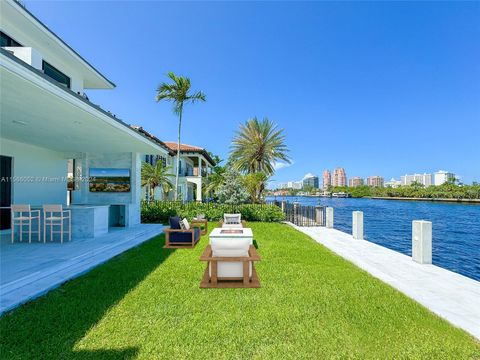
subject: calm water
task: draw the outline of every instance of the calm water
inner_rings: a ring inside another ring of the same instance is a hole
[[[330,206],[334,207],[334,227],[342,231],[351,233],[352,211],[359,210],[364,212],[364,225],[365,239],[407,255],[411,255],[411,224],[413,220],[427,220],[432,222],[433,238],[433,246],[432,255],[434,264],[480,281],[480,205],[423,202],[419,201],[405,201],[358,199],[348,198],[344,199],[301,197],[276,197],[277,200],[297,201],[302,204]]]

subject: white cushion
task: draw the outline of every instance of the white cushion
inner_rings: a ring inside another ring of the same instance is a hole
[[[241,224],[241,214],[224,214],[224,224]]]
[[[190,228],[190,224],[189,224],[187,219],[185,217],[182,221],[184,225],[184,229],[187,230],[191,229]]]

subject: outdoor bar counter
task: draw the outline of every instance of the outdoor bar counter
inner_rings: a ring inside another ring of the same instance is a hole
[[[109,213],[110,205],[78,204],[73,204],[68,206],[64,206],[63,210],[71,210],[72,239],[78,239],[93,238],[108,233],[109,227]],[[41,218],[42,234],[43,232],[43,206],[32,206],[32,209],[40,210]],[[64,225],[65,229],[68,229],[68,224],[66,220]],[[58,226],[55,226],[55,231],[59,231]]]
[[[108,233],[109,225],[109,211],[110,205],[95,205],[73,204],[64,208],[66,210],[70,210],[72,218],[72,239],[93,238]]]

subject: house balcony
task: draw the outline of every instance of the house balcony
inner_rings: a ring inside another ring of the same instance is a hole
[[[198,167],[194,167],[192,168],[188,167],[187,169],[182,169],[182,170],[179,174],[180,177],[206,177],[208,174],[206,169],[204,168],[203,167],[201,172],[200,172]]]

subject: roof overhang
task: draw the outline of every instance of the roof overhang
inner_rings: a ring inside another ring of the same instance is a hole
[[[2,49],[0,55],[0,137],[9,139],[61,152],[79,152],[102,153],[130,152],[165,155],[169,152],[163,147],[139,133],[123,122],[69,90],[64,88],[35,69],[24,63]]]
[[[57,67],[61,64],[63,68],[69,68],[78,73],[83,80],[84,88],[99,89],[111,89],[115,87],[114,83],[110,81],[45,25],[23,6],[14,0],[2,0],[0,3],[0,22],[2,29],[22,43],[22,39],[28,39],[29,44],[23,44],[21,45],[35,47],[47,61],[54,63]]]

